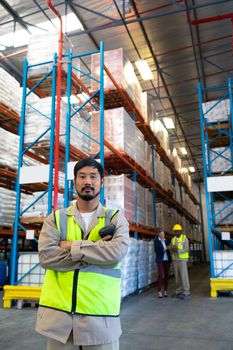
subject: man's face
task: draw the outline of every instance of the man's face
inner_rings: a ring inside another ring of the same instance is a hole
[[[80,198],[84,200],[89,201],[97,197],[100,193],[101,187],[103,183],[103,179],[101,179],[100,175],[97,169],[93,167],[89,166],[87,166],[80,169],[77,173],[75,180],[74,178],[75,186],[76,190]]]
[[[176,230],[174,231],[173,232],[176,237],[179,237],[182,233],[183,232],[179,230]]]

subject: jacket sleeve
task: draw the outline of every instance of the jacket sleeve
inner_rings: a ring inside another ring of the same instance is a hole
[[[43,268],[58,271],[69,271],[82,268],[88,265],[80,259],[73,262],[72,256],[70,250],[62,249],[59,245],[59,241],[60,241],[54,218],[54,214],[50,214],[44,222],[39,238],[39,243],[38,247],[40,264]]]
[[[116,225],[116,229],[113,238],[109,241],[105,241],[101,240],[94,242],[87,240],[81,240],[72,242],[71,251],[72,259],[75,263],[75,261],[82,261],[86,263],[91,264],[106,266],[116,264],[121,261],[126,254],[128,249],[129,239],[129,225],[127,221],[120,211],[111,221]]]
[[[154,240],[154,246],[155,252],[157,256],[163,256],[164,252],[164,250],[163,246],[157,238]]]

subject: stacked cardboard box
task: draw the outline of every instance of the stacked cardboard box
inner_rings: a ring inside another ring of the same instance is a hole
[[[105,198],[113,202],[121,208],[126,218],[131,222],[135,222],[135,206],[134,204],[135,200],[134,189],[134,183],[123,174],[122,175],[110,176],[106,176],[104,180],[105,192]]]
[[[123,107],[119,108],[107,110],[105,112],[104,132],[106,141],[108,141],[115,149],[128,155],[140,165],[144,168],[146,155],[145,152],[145,143],[143,134],[137,128],[134,123],[132,119],[124,109]],[[91,135],[94,140],[99,141],[99,112],[94,112],[92,119],[91,131]],[[97,142],[92,141],[92,153],[94,154],[99,151],[99,146]],[[105,154],[111,154],[111,151],[105,146]]]
[[[142,224],[146,224],[146,209],[145,194],[145,190],[140,184],[136,183],[136,187],[137,205],[137,222]]]
[[[104,64],[109,70],[119,86],[126,91],[138,110],[142,113],[142,90],[135,73],[133,66],[124,56],[122,47],[118,49],[109,51],[105,51],[104,56]],[[93,54],[91,61],[91,71],[92,75],[95,79],[99,80],[100,74],[100,58],[99,54]],[[108,73],[104,72],[104,86],[105,90],[117,90],[114,84],[107,74]],[[95,91],[99,89],[99,83],[92,79],[91,82],[91,90]]]
[[[153,203],[152,192],[148,191],[150,190],[145,189],[145,193],[146,211],[146,225],[149,226],[155,226],[154,221],[154,216]]]

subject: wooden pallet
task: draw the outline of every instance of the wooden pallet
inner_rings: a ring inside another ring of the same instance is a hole
[[[18,127],[20,120],[20,116],[13,110],[4,104],[5,103],[0,102],[0,121],[3,128],[15,134],[18,134]]]

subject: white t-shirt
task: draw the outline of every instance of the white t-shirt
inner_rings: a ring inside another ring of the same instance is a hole
[[[84,220],[86,230],[88,229],[89,225],[93,218],[96,211],[97,210],[95,210],[91,212],[81,213],[79,214],[82,216],[83,222]]]

